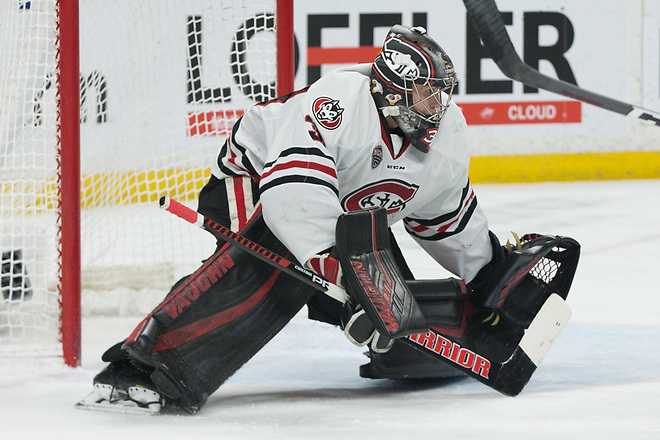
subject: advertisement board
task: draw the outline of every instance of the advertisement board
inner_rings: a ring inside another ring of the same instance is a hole
[[[157,170],[163,167],[152,160],[170,149],[195,151],[179,162],[182,167],[203,167],[222,143],[236,119],[252,104],[275,97],[274,3],[251,3],[247,19],[215,8],[213,0],[116,2],[89,0],[81,1],[81,110],[83,153],[95,156],[108,155],[111,159],[97,161],[99,171],[111,164],[123,169],[144,168],[144,161]],[[660,152],[660,129],[603,109],[542,90],[538,90],[506,78],[490,58],[469,23],[462,0],[400,2],[392,0],[336,1],[307,0],[294,2],[294,24],[296,53],[295,88],[302,88],[329,71],[348,64],[371,62],[379,51],[389,28],[395,24],[425,27],[453,59],[459,81],[453,100],[462,108],[469,127],[471,157],[520,156]],[[496,1],[517,52],[526,63],[547,75],[624,102],[660,110],[660,2],[653,0],[615,1],[589,0],[502,0]],[[105,64],[108,54],[120,47],[120,64]],[[47,85],[31,106],[39,110],[42,96],[52,92]],[[649,161],[647,156],[636,156],[630,166]],[[237,37],[247,32],[248,44],[238,43]],[[617,158],[609,158],[610,163],[597,166],[615,167]],[[651,156],[657,170],[658,155]],[[660,172],[651,170],[650,178]]]
[[[358,2],[339,0],[331,3],[311,1],[296,3],[296,35],[301,54],[296,76],[296,86],[307,84],[326,72],[346,63],[367,62],[373,57],[391,25],[396,23],[424,26],[448,53],[454,62],[459,78],[459,86],[454,99],[462,108],[471,129],[473,155],[485,155],[612,151],[660,148],[660,132],[653,143],[641,145],[633,142],[639,129],[622,116],[548,92],[531,88],[507,79],[488,56],[468,22],[462,1],[424,2],[404,2],[388,0]],[[527,1],[499,0],[498,4],[511,39],[520,57],[529,65],[549,76],[567,81],[589,90],[626,102],[641,104],[641,88],[640,53],[635,46],[641,39],[641,2],[604,2],[597,0],[584,0],[579,2],[531,0]],[[655,51],[654,57],[645,57],[645,80],[658,82],[658,2],[647,1],[657,14],[644,14],[645,51]],[[653,108],[660,108],[656,99],[647,103]]]

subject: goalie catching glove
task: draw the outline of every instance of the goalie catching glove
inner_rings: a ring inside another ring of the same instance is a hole
[[[557,293],[562,299],[566,299],[576,270],[580,252],[580,244],[572,238],[552,235],[526,234],[519,239],[514,233],[516,245],[501,246],[495,234],[489,232],[493,250],[493,258],[467,286],[475,296],[480,306],[494,310],[493,323],[500,316],[517,327],[527,328],[551,293]]]

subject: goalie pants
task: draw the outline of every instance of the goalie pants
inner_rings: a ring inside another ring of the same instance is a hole
[[[162,302],[144,319],[124,342],[122,349],[135,359],[154,368],[151,379],[160,392],[172,402],[191,412],[197,411],[214,391],[267,343],[307,304],[310,318],[336,325],[340,324],[341,304],[301,282],[283,274],[272,266],[249,255],[236,246],[219,242],[216,251],[193,273],[176,283]],[[293,258],[285,247],[266,226],[260,214],[257,185],[248,178],[237,177],[220,180],[212,177],[200,193],[198,212],[240,233],[247,238],[280,255]],[[394,241],[395,254],[405,276],[413,277]],[[371,377],[378,377],[378,372],[372,372]],[[397,350],[397,359],[401,359],[401,353]]]

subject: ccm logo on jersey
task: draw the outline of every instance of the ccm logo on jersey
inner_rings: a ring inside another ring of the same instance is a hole
[[[367,185],[349,194],[342,199],[342,205],[345,211],[355,211],[367,208],[378,207],[383,207],[387,210],[387,214],[391,214],[400,211],[415,195],[420,186],[394,179],[388,179]]]
[[[342,114],[344,109],[339,106],[339,101],[328,97],[318,97],[313,104],[313,113],[316,119],[321,126],[327,129],[332,130],[336,129],[342,122]]]

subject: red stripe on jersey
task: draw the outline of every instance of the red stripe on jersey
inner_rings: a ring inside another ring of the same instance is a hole
[[[246,179],[242,176],[232,177],[233,183],[234,193],[236,204],[237,215],[238,223],[238,230],[242,230],[245,226],[247,222],[247,212],[245,196],[245,192],[243,188],[243,180]]]
[[[472,190],[469,197],[468,196],[466,200],[458,215],[453,218],[450,222],[436,228],[435,231],[438,232],[445,232],[462,218],[466,210],[470,204],[475,194],[473,190]],[[409,223],[408,225],[409,229],[419,233],[422,233],[431,229],[423,225],[412,227]]]
[[[403,143],[401,149],[399,153],[395,159],[396,159],[402,155],[408,148],[411,144],[409,140],[406,138],[404,138]]]
[[[238,169],[245,171],[250,177],[253,180],[258,183],[260,180],[260,176],[256,175],[246,168],[243,164],[239,163],[238,158],[238,153],[245,157],[242,152],[241,152],[233,147],[233,143],[229,140],[227,142],[228,146],[227,150],[228,150],[229,157],[225,160],[232,165]]]
[[[470,195],[465,202],[461,211],[454,219],[453,221],[446,225],[438,228],[437,231],[440,232],[446,232],[450,227],[461,219],[466,210],[474,196],[474,191],[472,190]]]
[[[242,169],[244,168],[236,163],[237,155],[232,143],[228,138],[227,142],[228,146],[229,158],[226,160],[233,165],[238,168]]]
[[[275,172],[280,171],[287,170],[295,168],[306,169],[312,169],[323,173],[337,180],[336,170],[334,168],[313,162],[303,161],[291,161],[285,163],[274,165],[269,171],[262,174],[261,178],[265,179],[269,176]]]
[[[408,224],[409,229],[410,229],[416,232],[421,233],[429,229],[426,226],[420,225],[413,227]]]
[[[392,147],[391,142],[390,136],[387,129],[386,128],[386,119],[382,117],[381,122],[381,138],[385,144],[392,157],[394,157],[393,145]]]

